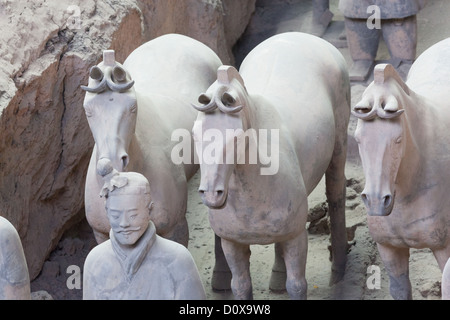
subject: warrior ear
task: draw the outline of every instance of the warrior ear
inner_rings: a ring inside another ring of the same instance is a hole
[[[238,80],[243,87],[244,87],[244,82],[242,78],[237,69],[232,66],[224,65],[220,67],[219,66],[217,73],[217,79],[220,84],[229,85],[234,79]]]

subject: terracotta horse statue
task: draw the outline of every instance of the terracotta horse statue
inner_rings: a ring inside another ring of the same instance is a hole
[[[14,226],[5,218],[0,215],[0,300],[31,300],[30,278],[26,259],[19,234]]]
[[[236,299],[253,299],[249,265],[250,245],[275,243],[275,261],[272,274],[272,278],[284,272],[284,287],[292,299],[305,299],[307,295],[307,283],[305,277],[307,250],[307,232],[305,228],[308,211],[307,197],[325,174],[332,233],[332,282],[340,281],[345,271],[347,243],[345,223],[345,188],[346,182],[344,170],[346,160],[347,130],[350,112],[350,89],[345,60],[338,50],[326,41],[308,34],[289,32],[271,37],[254,48],[243,61],[239,72],[232,66],[223,66],[218,69],[217,80],[198,99],[200,105],[193,106],[200,112],[193,128],[193,136],[201,172],[200,195],[204,204],[208,206],[211,227],[221,239],[222,249],[232,273],[231,288]]]
[[[450,125],[450,38],[436,44],[425,51],[413,64],[405,83],[390,64],[378,64],[374,70],[374,81],[366,88],[361,100],[351,112],[359,118],[355,133],[366,181],[361,196],[367,208],[369,230],[378,247],[379,252],[390,278],[390,294],[395,299],[412,299],[412,291],[409,276],[409,248],[431,248],[442,271],[450,255],[450,199],[448,192],[450,185],[450,136],[447,132]]]
[[[88,86],[81,87],[86,91],[84,103],[87,118],[95,143],[87,173],[85,189],[85,202],[86,218],[93,230],[98,244],[109,238],[110,226],[103,203],[99,193],[103,185],[102,175],[104,170],[98,163],[100,159],[110,159],[118,172],[129,170],[141,173],[149,180],[153,202],[151,220],[155,223],[157,234],[187,246],[188,242],[188,227],[185,215],[187,203],[187,182],[199,168],[193,160],[175,164],[171,156],[172,148],[177,143],[171,140],[172,132],[181,128],[191,129],[197,113],[190,107],[190,102],[195,101],[199,91],[206,89],[215,78],[217,69],[221,64],[220,60],[212,50],[200,42],[182,35],[168,34],[149,41],[133,51],[122,65],[115,60],[113,51],[105,50],[103,61],[91,68]]]

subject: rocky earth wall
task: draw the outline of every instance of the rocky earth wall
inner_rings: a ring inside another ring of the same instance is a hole
[[[231,48],[243,32],[254,10],[256,0],[245,1],[235,0],[128,0],[124,1],[76,0],[49,1],[5,0],[0,3],[0,139],[0,214],[9,220],[17,229],[21,238],[32,280],[38,275],[46,258],[55,247],[64,232],[84,218],[84,183],[90,155],[94,143],[82,108],[84,93],[79,86],[87,83],[89,68],[100,61],[104,49],[115,49],[116,59],[121,63],[136,48],[144,42],[166,33],[182,33],[201,41],[212,48],[226,64],[233,64]]]

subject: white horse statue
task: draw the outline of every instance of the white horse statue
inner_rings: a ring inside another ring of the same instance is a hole
[[[361,196],[367,208],[369,230],[378,247],[379,254],[385,265],[390,278],[390,294],[395,299],[412,299],[412,291],[409,276],[409,248],[431,248],[442,271],[450,255],[450,199],[448,192],[450,185],[450,136],[448,132],[450,125],[450,38],[438,43],[426,50],[413,64],[405,83],[390,64],[378,64],[374,70],[374,80],[367,88],[352,113],[359,118],[355,133],[366,181]]]
[[[87,173],[85,191],[85,202],[86,218],[93,230],[98,244],[108,239],[110,227],[103,202],[99,195],[103,183],[101,174],[104,168],[97,168],[98,161],[103,158],[110,159],[118,172],[129,170],[143,174],[149,181],[154,204],[151,216],[159,235],[187,246],[189,237],[186,217],[187,195],[187,181],[198,170],[198,166],[192,161],[182,164],[174,163],[171,158],[172,147],[177,143],[171,140],[172,131],[182,128],[191,129],[197,113],[190,107],[190,102],[194,101],[199,91],[206,89],[215,78],[217,69],[221,64],[220,60],[214,52],[204,44],[185,36],[173,34],[168,34],[149,41],[133,51],[122,65],[115,61],[113,50],[105,50],[103,61],[90,69],[89,85],[81,87],[86,91],[84,103],[87,118],[95,143]]]
[[[199,99],[200,105],[193,106],[200,112],[193,128],[193,135],[200,164],[201,180],[199,191],[204,204],[208,206],[211,227],[221,239],[221,245],[232,274],[231,288],[236,299],[253,299],[249,265],[250,245],[275,243],[276,256],[272,277],[281,272],[285,275],[283,285],[292,299],[305,299],[307,294],[305,271],[307,252],[307,232],[305,228],[308,211],[307,197],[325,174],[332,234],[332,282],[340,281],[345,271],[347,243],[345,220],[345,194],[346,182],[344,171],[346,159],[347,133],[350,111],[350,89],[345,60],[338,50],[326,41],[311,35],[294,32],[280,34],[267,39],[250,52],[243,62],[239,72],[232,66],[223,66],[218,69],[217,79]]]

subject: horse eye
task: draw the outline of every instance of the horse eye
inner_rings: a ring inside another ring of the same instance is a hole
[[[396,139],[396,143],[398,144],[402,142],[402,136],[401,136]]]

